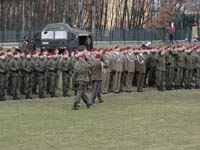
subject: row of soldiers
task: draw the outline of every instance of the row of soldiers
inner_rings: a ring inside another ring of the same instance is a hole
[[[7,95],[12,96],[14,100],[20,99],[20,95],[22,94],[26,95],[26,99],[32,99],[31,94],[38,94],[40,98],[45,98],[46,94],[50,94],[51,97],[56,97],[56,93],[58,86],[60,74],[62,74],[62,86],[63,96],[70,96],[68,93],[71,77],[72,79],[72,88],[79,97],[77,101],[81,98],[80,94],[80,80],[85,82],[82,95],[90,80],[92,87],[93,95],[91,99],[93,104],[96,97],[102,102],[101,93],[106,94],[110,92],[119,93],[123,91],[132,92],[132,85],[136,82],[138,93],[143,91],[144,84],[148,84],[150,86],[156,86],[159,91],[185,88],[187,89],[191,89],[192,81],[195,80],[195,88],[200,88],[200,46],[192,45],[186,48],[184,45],[178,45],[180,46],[168,47],[151,47],[150,49],[142,48],[130,48],[132,47],[121,48],[118,46],[108,49],[93,49],[90,51],[84,50],[80,52],[75,49],[70,58],[68,51],[64,51],[62,55],[58,54],[58,49],[51,53],[46,50],[40,53],[25,53],[22,50],[20,53],[14,52],[13,53],[8,49],[5,54],[3,53],[0,54],[0,100],[5,100]],[[87,64],[85,68],[82,64]]]

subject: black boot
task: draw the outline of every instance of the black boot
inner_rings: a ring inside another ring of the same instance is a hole
[[[0,96],[0,101],[3,101],[2,96]]]
[[[16,100],[20,100],[21,99],[17,96],[19,95],[15,95]]]
[[[32,94],[37,95],[38,94],[35,88],[34,90],[33,88],[32,93]]]
[[[12,97],[13,95],[13,100],[17,100],[16,96],[13,94]]]
[[[157,86],[157,90],[160,91],[161,91],[161,90],[160,86]]]
[[[88,101],[84,101],[86,105],[87,108],[89,108],[94,104],[92,103],[88,103]]]
[[[186,89],[188,89],[188,85],[186,83],[185,88]]]
[[[188,85],[188,89],[191,89],[191,85],[189,83]]]
[[[50,93],[52,99],[54,97],[53,93]]]
[[[160,91],[164,91],[164,87],[162,86],[160,86]]]
[[[196,84],[195,89],[199,89],[199,86],[197,85]]]
[[[100,101],[99,99],[99,103],[103,103],[105,101],[101,99]]]
[[[78,108],[76,103],[75,102],[72,108],[72,110],[79,110],[79,108]]]
[[[2,101],[6,101],[6,100],[5,96],[2,96]]]
[[[39,95],[39,99],[40,98],[42,99],[46,97],[41,93]]]
[[[63,97],[70,97],[72,96],[67,93],[63,93]]]
[[[32,99],[32,96],[31,98],[30,93],[27,94],[27,99]]]
[[[11,92],[9,90],[7,93],[7,96],[12,96]]]
[[[170,86],[166,86],[166,90],[170,91],[168,90],[170,90]]]

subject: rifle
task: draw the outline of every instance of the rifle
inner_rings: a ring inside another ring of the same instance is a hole
[[[43,67],[43,72],[46,72],[47,69],[48,59]]]
[[[30,74],[32,72],[33,68],[33,63],[31,62]]]
[[[20,62],[19,61],[18,68],[17,72],[20,72],[22,69],[22,63]]]
[[[61,57],[59,57],[56,63],[55,69],[53,69],[57,72],[59,66],[59,62]]]
[[[5,65],[4,72],[7,73],[8,71],[8,60]]]

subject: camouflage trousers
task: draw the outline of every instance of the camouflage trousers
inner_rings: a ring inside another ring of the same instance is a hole
[[[20,84],[20,77],[18,76],[11,76],[11,91],[12,95],[19,96]]]
[[[49,78],[50,81],[49,86],[50,84],[49,90],[51,94],[56,94],[57,84],[57,79],[56,81],[57,76],[53,75],[50,75]]]
[[[24,77],[23,82],[24,80],[24,88],[23,86],[24,90],[23,88],[25,94],[31,93],[32,89],[32,76],[29,74],[25,74]]]
[[[38,74],[37,78],[38,82],[38,90],[39,94],[43,94],[41,95],[45,94],[46,90],[46,79],[47,81],[45,74]]]
[[[0,96],[5,96],[6,94],[6,87],[5,89],[6,83],[6,79],[5,81],[6,77],[4,75],[0,75]]]
[[[156,73],[156,68],[155,67],[151,67],[148,73],[149,74],[148,78],[148,82],[149,86],[151,86],[155,85],[155,81],[156,77],[155,79]]]
[[[165,71],[163,71],[157,70],[156,73],[156,85],[159,86],[164,86],[165,76]]]
[[[185,69],[185,74],[184,78],[185,84],[190,85],[192,80],[192,76],[193,72],[192,71],[194,70],[190,69]]]
[[[195,85],[196,87],[200,86],[200,69],[195,69],[194,71],[195,81]]]
[[[87,85],[88,83],[87,82],[79,81],[77,92],[77,94],[76,94],[74,103],[77,104],[79,104],[81,99],[82,97],[82,99],[86,105],[89,103],[89,99],[87,95],[86,94]]]
[[[37,91],[38,86],[39,82],[39,80],[37,80],[38,76],[39,75],[35,72],[33,77],[32,80],[32,89],[33,91]]]
[[[70,86],[70,74],[65,72],[62,72],[62,82],[63,94],[67,94],[68,92],[68,90]]]
[[[176,68],[176,73],[175,80],[175,84],[176,86],[180,86],[182,81],[183,75],[183,70],[184,72],[183,68]]]
[[[173,85],[174,75],[175,72],[173,71],[175,71],[174,68],[169,67],[169,69],[167,66],[166,75],[166,86],[172,86]]]

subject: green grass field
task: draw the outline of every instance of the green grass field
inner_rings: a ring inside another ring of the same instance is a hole
[[[46,99],[42,100],[36,99],[29,101],[24,100],[20,101],[6,101],[0,103],[0,150],[200,150],[200,90],[194,90],[186,91],[186,90],[166,92],[158,92],[151,89],[145,89],[145,93],[138,93],[134,92],[130,94],[106,95],[104,97],[105,103],[101,104],[98,103],[89,109],[87,109],[82,102],[81,107],[79,111],[75,111],[71,110],[74,97],[68,98]]]

